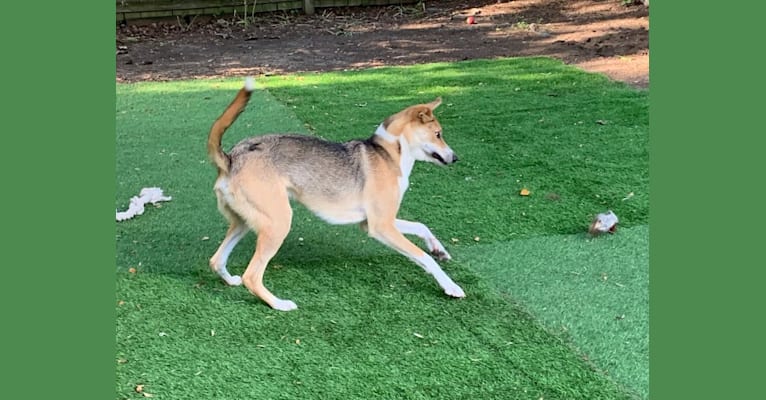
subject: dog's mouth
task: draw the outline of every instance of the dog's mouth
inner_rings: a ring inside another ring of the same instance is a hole
[[[440,162],[441,164],[445,165],[449,164],[437,153],[435,152],[432,152],[430,156],[434,159]]]

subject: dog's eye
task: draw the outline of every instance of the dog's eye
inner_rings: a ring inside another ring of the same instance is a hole
[[[436,137],[437,139],[441,139],[442,136],[441,131],[436,131]]]

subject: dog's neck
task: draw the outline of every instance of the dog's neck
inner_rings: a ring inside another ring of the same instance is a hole
[[[394,135],[387,131],[384,124],[380,124],[376,130],[374,137],[377,143],[383,147],[400,167],[401,177],[407,180],[415,164],[415,158],[412,156],[409,144],[403,137]]]
[[[390,143],[395,143],[399,141],[398,137],[388,132],[386,128],[382,122],[377,128],[375,132],[375,135],[380,138],[385,142]]]
[[[399,202],[400,204],[409,185],[409,176],[414,166],[415,160],[408,142],[403,135],[394,135],[387,131],[385,126],[382,123],[376,130],[373,140],[387,152],[395,163],[399,166],[400,174],[398,177]]]

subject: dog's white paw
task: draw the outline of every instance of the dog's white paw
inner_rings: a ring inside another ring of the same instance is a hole
[[[293,302],[294,301],[277,299],[272,306],[272,308],[273,308],[280,311],[291,311],[297,309],[297,305]]]
[[[444,261],[451,260],[451,257],[442,244],[435,237],[429,239],[426,241],[430,252],[432,256],[439,260]]]
[[[454,284],[444,288],[444,292],[448,295],[455,298],[464,298],[465,294],[463,290],[458,285]]]
[[[438,248],[433,250],[432,249],[431,253],[437,260],[444,261],[448,261],[452,259],[452,258],[448,252],[444,249],[443,248],[439,249]]]
[[[231,286],[238,286],[242,284],[242,280],[241,276],[237,275],[233,276],[224,276],[223,278],[226,283]]]

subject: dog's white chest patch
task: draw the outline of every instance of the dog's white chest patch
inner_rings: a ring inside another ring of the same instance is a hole
[[[407,177],[398,177],[398,182],[400,197],[402,197],[408,188],[409,185],[409,181]]]
[[[408,143],[404,139],[400,139],[401,151],[400,167],[401,175],[398,179],[399,193],[399,198],[400,204],[409,186],[409,177],[414,166],[415,160],[410,151]]]
[[[380,124],[376,130],[375,134],[387,141],[391,143],[398,142],[401,150],[401,156],[399,164],[401,175],[398,179],[399,199],[400,204],[409,185],[409,177],[415,163],[415,159],[411,152],[409,144],[404,137],[398,137],[391,134],[384,128],[383,124]]]
[[[402,176],[398,177],[399,199],[400,204],[408,188],[409,184],[409,176],[412,169],[412,165],[414,164],[414,159],[412,164],[406,164],[404,161],[404,155],[402,158],[402,162],[400,165]]]

